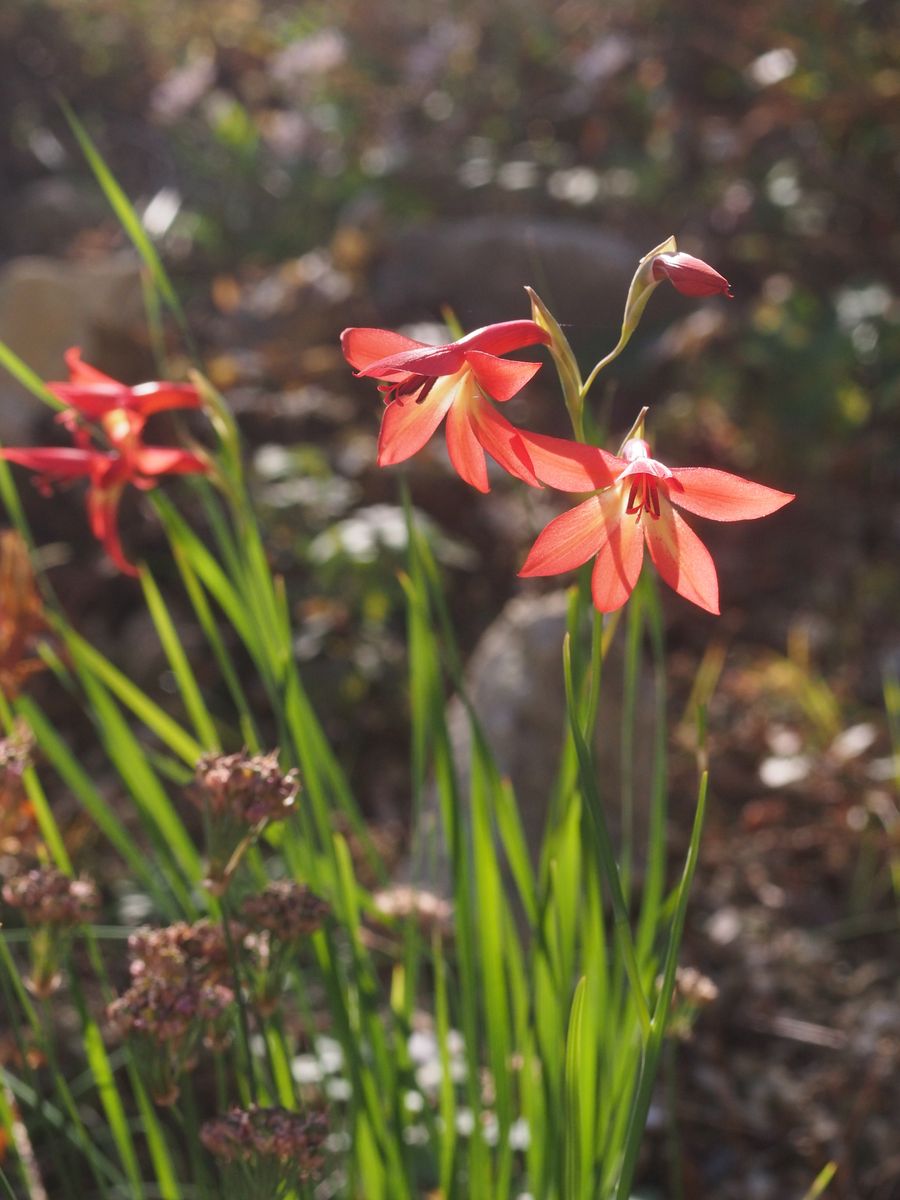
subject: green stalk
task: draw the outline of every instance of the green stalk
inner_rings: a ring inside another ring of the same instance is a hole
[[[585,800],[584,806],[594,838],[595,849],[610,892],[614,915],[614,927],[631,986],[632,995],[645,1041],[650,1033],[650,1017],[638,966],[628,913],[614,851],[599,795],[591,756],[578,722],[572,679],[570,638],[567,636],[564,646],[564,663],[567,703],[572,737],[578,758],[580,778]]]
[[[657,1073],[658,1064],[671,1011],[672,998],[675,986],[677,963],[683,933],[690,890],[698,860],[708,792],[708,774],[705,770],[701,775],[697,804],[690,843],[677,896],[676,910],[673,918],[665,962],[662,984],[655,1008],[642,1064],[638,1088],[631,1111],[622,1165],[615,1195],[616,1200],[630,1200],[634,1173]]]

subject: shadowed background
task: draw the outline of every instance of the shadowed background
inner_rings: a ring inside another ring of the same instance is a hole
[[[660,457],[679,464],[714,464],[799,494],[796,504],[763,526],[703,527],[720,569],[724,616],[716,623],[667,596],[678,708],[711,638],[728,653],[712,714],[716,799],[691,924],[689,956],[717,980],[722,996],[678,1061],[682,1191],[686,1197],[797,1197],[827,1157],[839,1159],[836,1197],[900,1198],[891,1062],[900,1042],[896,985],[897,909],[888,869],[900,853],[882,699],[883,679],[900,666],[897,437],[900,412],[900,237],[896,225],[900,37],[893,5],[877,0],[757,0],[467,3],[79,0],[7,0],[0,24],[0,337],[46,378],[63,374],[62,349],[76,342],[99,367],[132,383],[156,375],[136,260],[75,147],[54,95],[70,101],[136,206],[184,295],[204,368],[230,398],[253,449],[254,480],[275,561],[288,578],[308,679],[374,820],[403,826],[408,798],[396,474],[373,466],[380,402],[372,384],[352,380],[335,342],[345,324],[411,325],[435,341],[444,304],[468,327],[528,315],[522,285],[532,283],[565,326],[585,369],[613,343],[635,260],[670,233],[729,277],[737,299],[691,302],[660,287],[631,346],[593,393],[593,417],[615,445],[641,404],[651,405],[650,436]],[[464,490],[437,444],[407,469],[415,502],[430,519],[465,646],[471,648],[523,586],[514,578],[530,539],[561,504],[498,478],[489,498]],[[81,504],[46,501],[24,486],[28,508],[74,621],[144,682],[167,677],[133,583],[114,576],[88,535]],[[0,382],[0,441],[24,443],[58,438],[50,417],[5,377]],[[546,432],[566,433],[549,365],[509,415]],[[122,515],[126,544],[165,573],[163,540],[147,509],[129,504]],[[188,366],[187,348],[167,330],[168,371]]]

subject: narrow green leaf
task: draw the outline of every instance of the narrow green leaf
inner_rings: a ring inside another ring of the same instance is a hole
[[[130,1183],[135,1200],[145,1197],[139,1165],[131,1135],[126,1113],[97,1024],[82,1011],[82,1041],[87,1059],[106,1117],[110,1132],[116,1145],[122,1165]]]
[[[166,301],[173,313],[182,325],[186,324],[178,298],[155,248],[130,201],[110,170],[84,126],[65,99],[60,98],[60,104],[64,115],[87,161],[116,216],[146,266],[155,286]]]
[[[10,348],[4,342],[0,341],[0,366],[4,367],[22,386],[43,403],[56,410],[66,407],[45,385],[41,378]]]
[[[562,1193],[569,1200],[581,1200],[586,1190],[584,1159],[589,1147],[589,1114],[585,1112],[589,1098],[584,1071],[586,1052],[583,1027],[587,979],[583,975],[577,984],[572,1001],[566,1042],[565,1063],[565,1116],[564,1120],[565,1140],[565,1173]]]
[[[24,695],[17,700],[16,709],[24,717],[35,736],[42,753],[66,785],[78,799],[97,827],[116,849],[163,912],[174,918],[181,912],[173,903],[171,895],[162,887],[156,870],[132,837],[34,700]]]
[[[181,726],[103,655],[71,628],[58,620],[53,622],[65,641],[82,681],[91,676],[102,682],[153,734],[192,769],[204,752],[203,746],[189,735]]]
[[[663,1042],[669,1018],[676,977],[677,963],[684,927],[690,890],[698,859],[708,791],[708,776],[705,771],[701,776],[697,805],[690,842],[678,891],[678,902],[672,923],[666,955],[662,983],[654,1010],[650,1033],[645,1050],[638,1088],[630,1114],[622,1166],[615,1195],[617,1200],[630,1200],[635,1165],[645,1126]]]
[[[650,1020],[635,951],[628,913],[614,852],[597,786],[595,772],[590,753],[579,726],[572,680],[569,641],[567,636],[564,659],[567,704],[571,733],[578,758],[580,782],[584,795],[584,811],[589,819],[587,823],[593,837],[598,859],[610,892],[614,913],[614,927],[632,990],[632,995],[645,1037],[649,1032]]]
[[[837,1172],[838,1164],[834,1161],[830,1161],[819,1173],[808,1191],[803,1198],[803,1200],[817,1200],[824,1192],[830,1184]]]
[[[183,702],[193,724],[199,740],[207,752],[220,749],[217,733],[194,674],[164,600],[148,568],[143,567],[140,572],[140,578],[148,608],[179,689]]]
[[[151,830],[155,832],[158,851],[176,862],[191,884],[200,880],[202,871],[199,855],[166,792],[152,768],[142,747],[135,737],[112,698],[97,678],[85,673],[83,682],[90,707],[107,753]],[[184,884],[174,871],[168,873],[169,880],[187,911],[192,912],[195,907]]]

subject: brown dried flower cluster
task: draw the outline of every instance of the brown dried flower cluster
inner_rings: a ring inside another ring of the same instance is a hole
[[[251,1165],[257,1170],[275,1165],[286,1177],[283,1182],[302,1181],[321,1170],[324,1161],[322,1153],[328,1125],[322,1112],[314,1112],[303,1114],[278,1107],[267,1108],[253,1107],[246,1110],[235,1108],[225,1115],[205,1123],[201,1129],[201,1142],[223,1164],[242,1163]]]
[[[453,903],[433,892],[408,885],[397,884],[378,891],[373,896],[374,907],[386,917],[416,921],[423,936],[430,938],[434,935],[448,937],[453,933],[454,919]]]
[[[261,893],[245,898],[241,909],[242,927],[245,933],[244,946],[249,953],[245,961],[251,994],[260,1013],[269,1014],[277,1008],[289,968],[302,942],[320,927],[330,913],[330,906],[303,884],[283,880],[270,883]]]
[[[695,968],[679,966],[676,970],[676,975],[674,999],[676,1003],[683,1003],[697,1008],[706,1006],[716,1001],[719,994],[718,986],[708,977]]]
[[[137,981],[120,997],[109,1005],[107,1012],[113,1027],[122,1034],[143,1033],[159,1045],[180,1049],[200,1025],[212,1025],[225,1012],[235,998],[231,989],[219,984],[199,984],[192,980],[175,981],[170,979],[139,976]]]
[[[305,885],[291,881],[284,880],[271,883],[260,894],[247,897],[242,906],[241,913],[244,923],[250,931],[265,931],[273,938],[286,943],[298,941],[319,929],[330,912],[330,906]]]
[[[240,753],[225,755],[206,755],[198,762],[194,786],[190,791],[191,798],[211,819],[224,818],[251,828],[267,821],[283,819],[293,805],[301,787],[295,771],[281,772],[276,751],[268,754],[250,756]]]
[[[179,922],[160,928],[142,927],[129,936],[130,972],[133,978],[146,976],[173,981],[197,980],[204,982],[219,982],[227,974],[229,967],[229,953],[222,926],[205,919],[193,923]]]
[[[670,1023],[667,1028],[667,1036],[683,1041],[689,1041],[692,1037],[694,1025],[701,1009],[715,1002],[719,994],[719,989],[714,982],[695,968],[678,966],[676,973],[675,986],[672,998]]]
[[[37,589],[26,543],[16,531],[5,530],[0,533],[0,691],[9,698],[14,698],[30,675],[45,668],[44,662],[35,652],[36,639],[48,629],[43,606]]]
[[[33,926],[69,927],[92,921],[98,913],[100,902],[98,889],[91,880],[71,878],[55,868],[39,867],[12,878],[5,883],[2,890],[3,899],[9,906],[20,910],[26,923]]]
[[[106,1008],[109,1022],[119,1036],[135,1038],[135,1049],[142,1057],[150,1091],[157,1104],[173,1104],[179,1095],[179,1076],[194,1067],[197,1048],[201,1042],[211,1048],[221,1047],[227,1036],[227,1014],[235,999],[233,989],[222,982],[230,964],[223,928],[204,919],[193,924],[181,922],[162,928],[137,930],[129,939],[131,986]]]
[[[284,819],[290,812],[300,789],[300,783],[295,771],[281,772],[276,751],[268,754],[249,756],[245,754],[207,755],[198,761],[194,783],[187,793],[203,814],[209,862],[206,886],[214,895],[224,895],[246,851],[268,822]]]
[[[8,856],[13,859],[35,855],[40,841],[39,831],[33,807],[28,799],[23,781],[24,770],[30,766],[34,742],[32,733],[23,725],[16,725],[11,733],[0,741],[0,856]]]

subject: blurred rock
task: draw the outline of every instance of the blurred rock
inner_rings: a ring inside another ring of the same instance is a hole
[[[479,640],[467,666],[468,693],[500,771],[512,780],[524,832],[533,861],[537,861],[556,775],[566,719],[562,643],[566,630],[567,592],[559,591],[544,595],[526,595],[512,598]],[[596,752],[597,776],[613,824],[618,810],[624,639],[619,631],[604,663]],[[425,800],[419,826],[412,834],[413,855],[400,874],[404,877],[449,894],[450,878],[436,789],[431,788]],[[457,696],[449,703],[448,718],[456,766],[465,798],[471,757],[471,735],[465,706]],[[638,752],[634,766],[636,838],[638,857],[643,843],[653,755]],[[653,691],[649,674],[638,684],[635,747],[652,745]]]
[[[108,216],[107,204],[100,190],[92,183],[52,175],[23,186],[10,199],[9,232],[10,245],[15,255],[49,255],[63,252],[81,232],[99,226]]]
[[[22,257],[11,260],[0,272],[0,339],[43,379],[65,378],[63,354],[68,347],[79,344],[87,361],[101,363],[109,373],[126,377],[145,321],[138,258],[131,252],[119,252],[88,263],[40,257]],[[43,413],[41,406],[5,372],[0,373],[0,440],[11,443],[26,440],[36,419]]]
[[[594,325],[614,325],[621,321],[624,298],[640,256],[646,252],[617,236],[583,223],[487,215],[473,219],[436,222],[404,229],[386,242],[372,281],[375,302],[389,323],[413,319],[425,312],[438,313],[443,305],[449,305],[467,328],[529,314],[523,286],[530,283],[551,306],[558,320],[584,322],[587,314]]]

